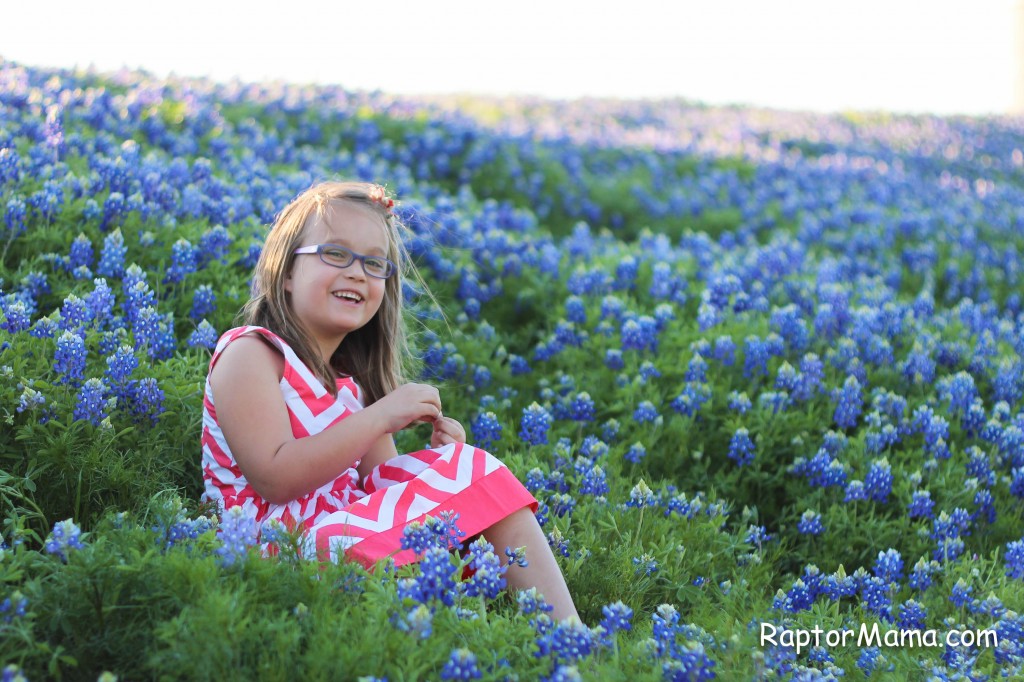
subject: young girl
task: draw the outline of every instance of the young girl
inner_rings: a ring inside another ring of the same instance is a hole
[[[346,556],[368,567],[390,555],[398,566],[417,560],[413,551],[399,549],[404,527],[410,522],[449,511],[459,514],[459,526],[468,537],[481,532],[498,550],[526,546],[528,567],[511,566],[506,577],[511,588],[537,587],[554,609],[551,616],[561,618],[578,615],[564,580],[533,513],[537,502],[503,464],[487,452],[465,444],[465,431],[457,421],[442,414],[442,404],[436,387],[404,381],[403,368],[407,355],[402,309],[402,269],[412,269],[400,237],[400,223],[392,212],[393,202],[378,185],[329,181],[306,190],[280,213],[266,240],[254,274],[252,298],[242,311],[246,324],[221,336],[211,360],[204,398],[203,465],[206,498],[228,508],[239,506],[259,523],[273,519],[304,530],[309,554],[334,560]],[[434,424],[429,450],[398,455],[392,434],[419,421]]]

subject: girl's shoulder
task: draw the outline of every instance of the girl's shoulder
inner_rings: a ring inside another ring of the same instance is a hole
[[[219,339],[210,362],[209,374],[213,373],[214,367],[225,362],[234,368],[258,368],[262,366],[272,366],[279,379],[284,375],[285,365],[290,355],[294,357],[294,352],[282,338],[266,328],[255,326],[243,326],[228,330]]]

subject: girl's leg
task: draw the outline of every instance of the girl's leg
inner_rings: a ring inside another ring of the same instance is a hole
[[[560,569],[534,514],[528,507],[524,507],[496,523],[483,534],[501,557],[506,547],[516,548],[526,546],[527,567],[512,565],[505,576],[511,589],[527,589],[535,586],[553,608],[551,616],[558,621],[578,614]]]

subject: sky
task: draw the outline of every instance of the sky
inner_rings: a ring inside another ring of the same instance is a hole
[[[633,98],[679,97],[714,104],[741,104],[821,111],[879,110],[949,114],[1007,113],[1024,101],[1024,92],[1018,92],[1024,60],[1024,0],[632,0],[610,3],[605,0],[521,0],[514,3],[456,0],[390,0],[386,2],[185,0],[154,4],[135,0],[52,0],[35,3],[10,0],[0,13],[0,57],[28,66],[93,67],[101,71],[138,67],[157,75],[208,76],[217,80],[316,82],[398,94],[467,93],[575,98],[591,96]]]

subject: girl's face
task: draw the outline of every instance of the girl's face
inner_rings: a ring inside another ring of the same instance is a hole
[[[358,257],[347,267],[341,268],[324,263],[317,253],[295,255],[291,271],[285,278],[284,287],[289,296],[292,312],[320,346],[321,351],[328,360],[348,333],[357,330],[369,322],[380,308],[385,292],[385,280],[367,275]],[[335,200],[330,202],[323,218],[311,217],[299,247],[323,244],[336,244],[346,247],[357,254],[388,257],[388,239],[382,219],[373,210],[351,202]]]

